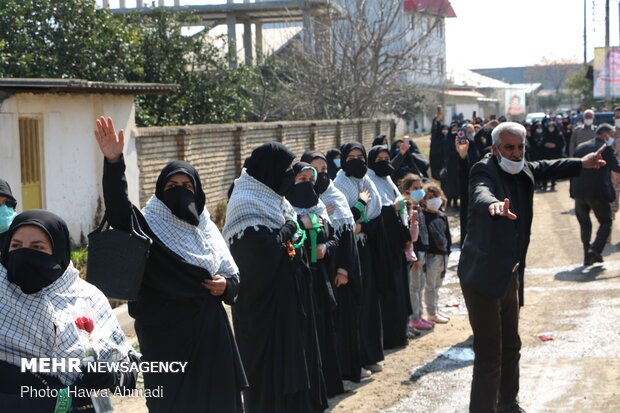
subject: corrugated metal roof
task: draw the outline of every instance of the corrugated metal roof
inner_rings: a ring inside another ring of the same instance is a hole
[[[165,94],[177,89],[179,85],[173,84],[147,83],[122,83],[90,81],[79,79],[39,78],[0,78],[0,90],[13,93],[18,92],[45,93],[100,93],[140,95],[145,94]]]

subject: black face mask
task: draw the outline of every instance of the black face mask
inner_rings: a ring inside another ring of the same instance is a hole
[[[19,248],[8,253],[7,272],[7,277],[8,281],[20,287],[24,294],[33,294],[52,284],[55,281],[64,273],[64,269],[55,260],[53,256],[43,252],[27,248]]]
[[[164,191],[163,196],[163,203],[169,208],[172,213],[180,219],[192,225],[197,226],[199,222],[200,213],[197,209],[194,193],[190,190],[181,186],[176,186]]]
[[[344,170],[347,176],[352,176],[359,179],[363,178],[366,174],[367,170],[366,162],[362,159],[353,159],[345,162],[343,166],[343,170]]]
[[[310,182],[303,182],[296,184],[290,189],[286,195],[286,197],[293,206],[299,208],[310,208],[318,204],[319,198],[317,194],[314,190],[314,185]]]
[[[326,172],[320,172],[322,173],[318,173],[316,182],[314,186],[315,191],[320,195],[324,193],[327,189],[330,183],[330,179],[328,173]]]
[[[295,185],[295,173],[292,169],[288,169],[285,173],[279,188],[276,191],[279,195],[284,196],[288,193],[291,188]]]
[[[374,166],[373,170],[374,170],[377,176],[381,177],[385,177],[389,175],[394,172],[394,169],[390,162],[386,160],[384,161],[377,161]]]

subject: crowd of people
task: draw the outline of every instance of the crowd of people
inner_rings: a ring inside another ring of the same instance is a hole
[[[165,388],[165,398],[147,398],[148,411],[265,412],[321,412],[328,408],[328,399],[346,391],[344,380],[358,382],[382,371],[385,350],[405,347],[411,339],[450,321],[439,298],[453,244],[447,208],[460,208],[460,240],[463,250],[458,271],[474,334],[475,361],[471,411],[518,411],[518,306],[523,304],[523,276],[532,215],[533,189],[555,188],[555,179],[578,176],[585,167],[599,174],[605,162],[620,171],[607,139],[611,126],[600,126],[594,131],[606,144],[579,145],[574,153],[582,158],[542,162],[531,157],[560,158],[571,142],[583,140],[581,126],[565,142],[567,127],[561,118],[526,126],[501,119],[445,124],[439,107],[434,120],[428,161],[408,136],[390,143],[385,136],[378,136],[368,150],[360,142],[348,142],[325,153],[313,149],[297,155],[281,143],[269,142],[254,149],[230,189],[225,224],[221,233],[210,219],[199,174],[188,162],[174,161],[162,168],[154,193],[141,211],[128,200],[123,154],[125,133],[116,130],[111,118],[97,119],[95,137],[104,157],[103,190],[107,219],[114,228],[127,231],[137,224],[152,241],[138,298],[128,304],[140,345],[140,356],[129,347],[101,292],[79,278],[68,256],[68,231],[62,219],[48,211],[15,212],[16,202],[8,183],[0,180],[0,285],[0,400],[16,410],[53,411],[59,400],[45,399],[33,401],[18,397],[18,385],[26,376],[40,386],[79,386],[97,389],[135,386],[135,375],[104,374],[43,377],[18,371],[19,358],[80,353],[71,318],[63,315],[85,300],[96,314],[102,359],[112,363],[129,360],[189,362],[184,374],[144,374],[145,389]],[[587,262],[595,262],[604,230],[591,247],[587,233]],[[74,408],[93,411],[87,400],[75,400]],[[232,305],[232,327],[222,304]],[[500,381],[498,366],[513,376]],[[504,341],[504,352],[495,346],[498,334]],[[25,331],[16,340],[11,330]],[[34,331],[48,331],[53,340]],[[594,174],[589,181],[608,179]],[[39,312],[34,324],[25,321]],[[506,242],[497,243],[493,233]],[[495,386],[498,396],[487,390]]]

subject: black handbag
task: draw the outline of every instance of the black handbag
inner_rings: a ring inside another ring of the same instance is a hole
[[[110,228],[107,218],[105,214],[99,227],[88,235],[88,244],[87,281],[99,288],[108,298],[113,298],[132,301],[137,299],[141,286],[145,268],[152,241],[141,229],[137,218],[132,208],[130,231]]]

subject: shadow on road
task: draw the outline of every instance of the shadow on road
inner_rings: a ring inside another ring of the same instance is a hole
[[[470,335],[467,339],[454,345],[443,352],[430,362],[418,368],[411,374],[409,383],[418,381],[419,380],[426,375],[436,372],[449,372],[473,365],[474,355],[472,347],[473,345],[473,335]]]
[[[554,279],[559,281],[576,282],[586,282],[597,281],[597,277],[606,271],[606,270],[603,266],[597,265],[588,267],[580,266],[568,271],[559,272],[554,275]]]

